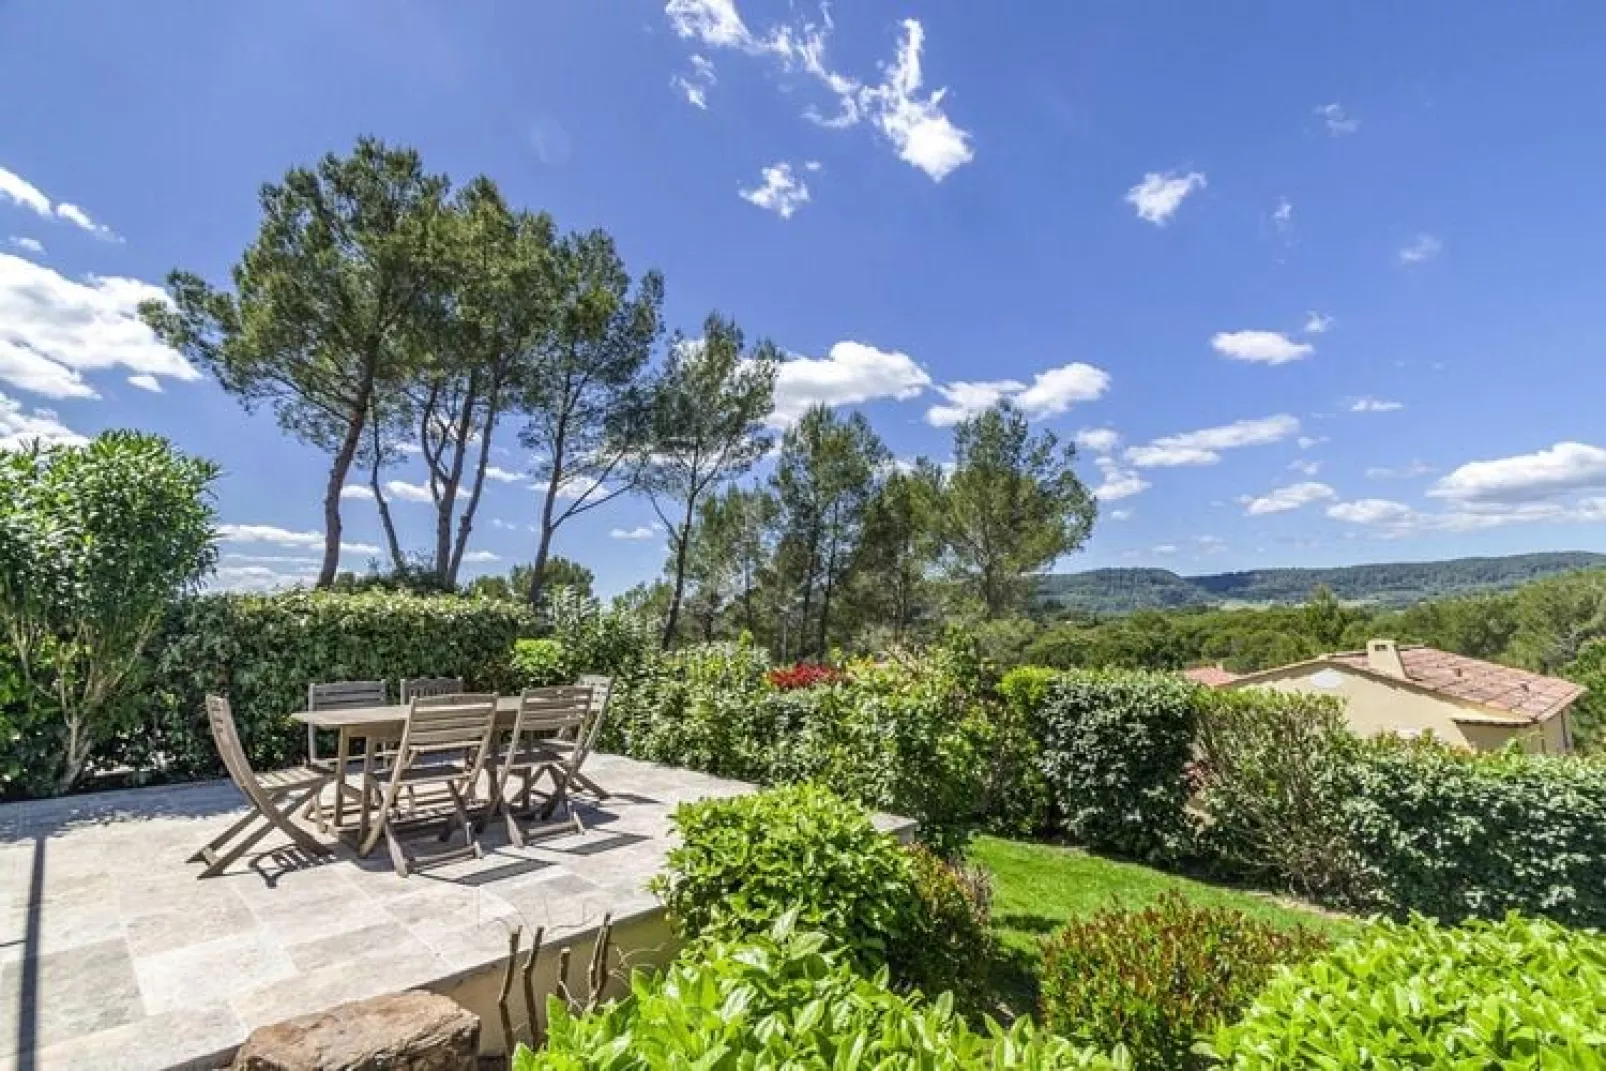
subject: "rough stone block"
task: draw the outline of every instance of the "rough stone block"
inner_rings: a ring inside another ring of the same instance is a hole
[[[447,997],[415,990],[348,1003],[255,1030],[239,1051],[232,1066],[239,1071],[475,1071],[480,1027],[479,1018]]]

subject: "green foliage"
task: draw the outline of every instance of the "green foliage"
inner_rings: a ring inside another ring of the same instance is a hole
[[[765,933],[784,915],[794,912],[801,927],[824,934],[840,945],[855,964],[871,970],[888,961],[891,950],[912,938],[918,903],[913,891],[911,865],[894,839],[876,830],[866,810],[819,786],[795,785],[729,799],[712,799],[679,805],[672,817],[682,841],[668,855],[665,869],[654,881],[653,888],[664,900],[676,930],[685,939],[705,935],[739,939]]]
[[[1565,669],[1564,676],[1587,689],[1586,693],[1575,702],[1570,712],[1576,744],[1580,750],[1592,753],[1606,752],[1606,640],[1594,640],[1583,647],[1579,654]]]
[[[603,609],[598,601],[575,588],[558,587],[551,589],[544,608],[551,638],[561,646],[566,658],[565,669],[571,674],[598,674],[624,679],[638,672],[652,648],[651,624],[638,614],[616,609]]]
[[[1345,782],[1340,790],[1349,844],[1365,868],[1377,906],[1397,915],[1412,911],[1451,922],[1470,917],[1496,918],[1511,910],[1550,917],[1571,925],[1606,927],[1606,763],[1587,759],[1531,755],[1512,748],[1496,753],[1467,753],[1428,741],[1407,741],[1388,737],[1367,741],[1347,739]]]
[[[1363,898],[1366,880],[1359,860],[1349,845],[1344,816],[1347,730],[1339,703],[1331,697],[1278,690],[1199,691],[1200,712],[1197,729],[1190,810],[1199,818],[1195,847],[1218,868],[1239,877],[1286,888],[1307,897],[1351,903]]]
[[[1186,844],[1183,809],[1187,793],[1184,775],[1192,740],[1199,689],[1174,675],[1075,670],[1057,678],[1037,716],[1042,749],[1042,767],[1068,834],[1080,843],[1146,860],[1176,856]]]
[[[979,820],[989,766],[987,760],[1003,744],[961,661],[947,652],[883,663],[855,663],[844,682],[779,693],[765,684],[768,656],[748,643],[692,646],[649,660],[616,694],[603,745],[635,757],[764,784],[822,781],[867,806],[917,819],[921,840],[947,855],[956,852]]]
[[[1198,1037],[1232,1020],[1247,1007],[1280,965],[1300,962],[1326,949],[1326,938],[1302,929],[1283,931],[1230,909],[1194,906],[1176,893],[1168,893],[1141,911],[1113,909],[1071,922],[1045,945],[1041,1013],[1045,1026],[1056,1033],[1102,1050],[1123,1044],[1138,1067],[1169,1069],[1200,1065],[1189,1053]]]
[[[567,653],[560,642],[551,638],[531,639],[516,640],[511,660],[510,669],[512,684],[519,689],[558,685],[573,682],[575,675],[570,671]]]
[[[1419,918],[1405,925],[1379,924],[1364,936],[1272,980],[1240,1022],[1219,1030],[1208,1048],[1226,1067],[1243,1069],[1428,1067],[1598,1069],[1606,1067],[1606,938],[1593,931],[1570,930],[1551,922],[1511,916],[1500,922],[1478,922],[1443,929]]]
[[[30,791],[66,791],[79,779],[97,746],[126,723],[140,684],[143,654],[169,605],[216,561],[210,487],[218,471],[212,463],[178,453],[163,438],[113,430],[81,446],[28,447],[0,453],[0,621],[20,683],[19,698],[30,738],[19,773]]]
[[[992,962],[998,951],[990,929],[992,892],[989,874],[981,866],[945,860],[921,846],[905,848],[916,905],[908,938],[893,945],[888,959],[892,976],[930,995],[953,992],[958,1008],[969,1013],[983,1008],[990,997],[984,966]]]
[[[1034,1030],[1024,1018],[1007,1030],[989,1022],[983,1034],[971,1030],[945,997],[930,1002],[889,990],[884,974],[866,979],[840,958],[823,934],[794,932],[791,918],[784,918],[769,933],[738,942],[705,942],[688,949],[662,976],[634,975],[629,998],[577,1016],[555,1000],[551,1002],[548,1046],[538,1053],[521,1048],[513,1061],[514,1071],[657,1071],[668,1068],[734,1068],[768,1071],[872,1067],[889,1071],[1055,1071],[1059,1069],[1126,1067],[1130,1064]]]
[[[183,601],[169,616],[151,652],[154,671],[146,717],[116,743],[115,760],[141,769],[161,768],[174,777],[211,775],[217,768],[217,754],[204,718],[203,697],[209,691],[229,696],[251,761],[265,768],[290,764],[304,755],[305,730],[287,715],[304,708],[310,682],[373,679],[396,681],[401,677],[461,676],[471,689],[506,690],[514,686],[510,662],[515,640],[531,626],[521,607],[489,600],[373,591],[357,594],[297,591],[270,595],[210,594]]]

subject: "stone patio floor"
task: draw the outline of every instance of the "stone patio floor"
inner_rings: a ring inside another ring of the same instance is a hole
[[[644,883],[660,868],[669,845],[669,813],[679,801],[743,793],[750,785],[599,753],[586,770],[616,795],[601,804],[581,805],[588,832],[548,838],[521,850],[511,847],[497,822],[482,840],[486,856],[399,878],[382,845],[366,860],[341,845],[333,861],[314,865],[282,849],[245,857],[226,874],[202,882],[185,858],[244,811],[243,799],[229,781],[143,789],[0,806],[0,1067],[97,1069],[214,1066],[258,1026],[358,998],[461,979],[505,960],[510,926],[546,927],[547,943],[594,928],[609,911],[620,921],[661,910]]]

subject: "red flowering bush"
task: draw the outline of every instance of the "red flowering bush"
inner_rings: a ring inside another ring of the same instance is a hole
[[[847,679],[844,673],[832,666],[821,664],[800,662],[791,666],[774,668],[765,675],[766,683],[777,690],[786,691],[810,688],[819,685],[839,683]]]

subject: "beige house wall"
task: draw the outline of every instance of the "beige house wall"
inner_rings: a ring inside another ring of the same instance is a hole
[[[1570,750],[1561,714],[1539,725],[1513,724],[1509,726],[1455,721],[1456,717],[1477,713],[1471,709],[1406,686],[1393,684],[1331,665],[1312,665],[1286,676],[1245,685],[1249,687],[1332,696],[1341,700],[1352,732],[1368,736],[1391,732],[1405,737],[1427,733],[1444,743],[1480,750],[1496,750],[1517,738],[1527,750],[1555,754]]]

